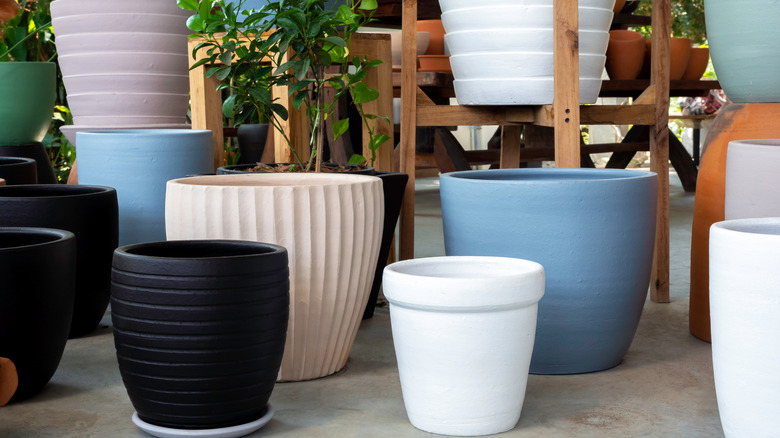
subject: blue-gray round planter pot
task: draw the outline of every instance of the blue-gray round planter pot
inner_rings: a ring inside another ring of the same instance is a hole
[[[740,103],[780,102],[780,76],[777,71],[780,67],[780,2],[773,0],[704,0],[707,35],[712,61],[721,86],[731,100]]]
[[[537,374],[563,374],[582,373],[608,369],[619,364],[630,345],[636,330],[647,293],[651,270],[656,222],[657,182],[656,173],[609,169],[507,169],[498,170],[454,172],[441,176],[441,196],[446,255],[514,256],[543,264],[546,276],[546,292],[539,304],[538,322],[530,372]]]
[[[213,143],[211,130],[200,130],[161,129],[157,130],[126,130],[77,132],[77,151],[79,184],[108,186],[116,188],[119,208],[119,245],[165,240],[164,206],[166,182],[171,179],[180,178],[193,174],[213,173]]]

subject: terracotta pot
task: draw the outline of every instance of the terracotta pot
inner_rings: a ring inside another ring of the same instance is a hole
[[[638,32],[626,30],[613,30],[609,32],[610,36],[609,43],[606,54],[606,69],[610,79],[617,80],[631,80],[637,77],[642,68],[645,52],[645,40],[642,34]]]
[[[682,79],[687,80],[699,80],[706,70],[709,63],[709,48],[691,48],[688,64],[684,73]]]
[[[418,71],[425,72],[451,72],[452,70],[450,63],[450,55],[420,55],[418,58],[418,65],[419,63]]]
[[[427,55],[445,55],[445,49],[444,36],[445,32],[441,19],[437,20],[419,20],[417,23],[417,32],[428,32],[429,36],[429,41],[428,46],[424,54]]]
[[[620,13],[624,6],[626,2],[626,0],[616,0],[615,4],[613,8],[613,13],[618,14],[616,13]]]
[[[5,184],[5,180],[1,178],[0,179],[0,186],[4,186]]]
[[[745,139],[780,138],[780,123],[777,118],[780,108],[780,104],[762,103],[749,103],[747,104],[732,104],[722,109],[713,124],[706,139],[705,150],[699,168],[692,231],[691,254],[690,303],[690,330],[693,335],[705,341],[710,341],[709,285],[709,232],[711,224],[724,220],[725,204],[725,182],[727,149],[730,141]]]
[[[639,79],[650,79],[651,75],[652,61],[652,40],[648,37],[645,41],[645,45],[644,58],[643,62],[642,67],[638,76]]]
[[[190,239],[232,239],[261,241],[281,245],[288,249],[290,260],[290,316],[287,340],[279,380],[284,381],[308,380],[333,374],[345,366],[368,300],[379,251],[384,204],[381,179],[367,175],[275,173],[202,176],[168,181],[166,199],[166,232],[169,240]]]
[[[691,50],[691,40],[688,38],[672,38],[670,42],[670,80],[681,80],[687,68]]]
[[[14,363],[9,359],[0,357],[0,407],[1,407],[8,403],[15,393],[18,387],[18,374]]]

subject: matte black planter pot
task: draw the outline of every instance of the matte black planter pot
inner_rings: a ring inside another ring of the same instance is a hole
[[[240,151],[239,164],[253,164],[262,161],[262,157],[265,147],[269,128],[269,124],[241,124],[237,130],[237,136],[239,151]]]
[[[380,178],[383,182],[383,188],[385,204],[384,215],[383,231],[377,266],[369,298],[364,312],[363,319],[368,319],[373,316],[382,280],[382,274],[388,258],[401,208],[405,189],[409,178],[407,174],[391,172],[376,172],[374,175]]]
[[[72,314],[75,279],[76,243],[74,235],[68,231],[38,228],[0,228],[0,357],[10,358],[16,366],[20,382],[12,401],[19,401],[34,395],[46,385],[57,369],[66,344]]]
[[[17,145],[0,145],[0,156],[13,157],[21,157],[30,158],[36,161],[37,167],[37,182],[40,184],[54,184],[58,183],[57,177],[54,173],[52,166],[45,148],[41,142],[32,143]]]
[[[111,258],[118,241],[118,216],[116,191],[112,188],[96,186],[44,184],[0,187],[0,226],[30,226],[63,229],[73,232],[77,237],[78,254],[76,268],[76,288],[70,338],[82,336],[91,332],[97,327],[105,312],[110,296],[110,280]]]
[[[111,302],[115,344],[120,371],[129,396],[141,420],[154,425],[178,429],[215,429],[245,424],[263,417],[280,368],[285,343],[289,308],[289,275],[287,250],[280,246],[247,241],[202,240],[141,243],[118,248],[114,253]]]
[[[37,168],[35,160],[29,158],[17,157],[6,157],[0,156],[0,178],[4,179],[7,185],[37,184]]]

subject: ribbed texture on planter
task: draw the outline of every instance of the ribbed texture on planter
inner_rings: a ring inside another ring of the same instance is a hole
[[[777,346],[780,329],[780,296],[778,296],[780,248],[780,218],[728,220],[714,224],[710,232],[710,292],[713,368],[720,418],[726,437],[774,437],[780,427],[780,397],[780,375],[777,371],[780,360],[780,350]]]
[[[0,188],[0,226],[27,226],[54,228],[66,230],[75,233],[78,252],[75,262],[76,286],[72,319],[69,338],[79,337],[95,330],[105,313],[110,298],[110,280],[111,258],[118,241],[118,212],[116,191],[109,187],[77,185],[21,185]]]
[[[564,374],[590,372],[610,368],[619,364],[630,345],[638,325],[649,284],[655,235],[657,179],[653,172],[607,169],[509,169],[478,171],[454,172],[441,176],[442,215],[446,254],[512,257],[535,261],[544,267],[546,279],[545,297],[539,302],[539,316],[531,372],[541,374]]]
[[[15,145],[42,141],[51,123],[52,114],[55,102],[56,76],[56,64],[51,62],[4,62],[0,63],[0,122],[0,145]]]
[[[459,0],[440,0],[443,24],[446,30],[445,41],[449,49],[456,96],[461,105],[488,105],[552,104],[553,99],[553,0],[490,0],[479,2]],[[606,60],[605,54],[609,37],[608,31],[612,20],[614,0],[588,0],[579,2],[580,44],[580,103],[595,103],[601,86],[601,76]]]
[[[76,126],[63,130],[71,141],[75,141],[75,132],[83,129],[156,128],[185,127],[188,101],[188,65],[186,20],[189,12],[179,8],[174,0],[146,0],[136,1],[114,0],[58,0],[52,3],[51,10],[60,66]]]
[[[289,282],[286,250],[278,246],[251,242],[227,241],[181,241],[145,243],[118,248],[114,255],[111,300],[115,342],[120,371],[129,396],[140,418],[145,422],[159,426],[182,429],[214,429],[249,423],[263,416],[276,380],[284,347],[289,305]]]
[[[119,245],[165,239],[164,209],[165,199],[165,184],[169,180],[192,174],[202,174],[213,172],[213,142],[211,130],[141,130],[79,132],[77,151],[79,180],[81,184],[103,185],[116,188],[119,207]]]
[[[166,202],[166,231],[169,240],[184,239],[241,239],[274,243],[288,248],[290,261],[291,299],[290,320],[284,358],[279,376],[280,380],[306,380],[333,374],[345,366],[368,298],[378,255],[383,217],[383,199],[381,181],[376,177],[356,175],[296,174],[243,174],[185,178],[168,182]]]
[[[517,259],[489,257],[435,257],[398,262],[386,267],[384,276],[385,294],[389,301],[393,336],[404,402],[410,422],[416,427],[425,431],[445,435],[471,436],[500,433],[513,428],[519,420],[524,399],[537,319],[537,304],[544,292],[544,270],[538,263]]]
[[[72,315],[75,278],[76,240],[73,234],[67,231],[37,228],[0,228],[0,313],[0,357],[10,358],[17,367],[19,385],[12,401],[22,400],[39,392],[48,382],[56,371],[66,344]]]
[[[780,68],[780,2],[764,0],[704,0],[707,36],[713,65],[721,86],[731,100],[736,103],[747,103],[780,102],[780,76],[776,73]]]
[[[742,140],[729,142],[726,167],[725,210],[725,220],[766,217],[780,217],[780,211],[780,148],[780,139],[765,139],[761,140]]]

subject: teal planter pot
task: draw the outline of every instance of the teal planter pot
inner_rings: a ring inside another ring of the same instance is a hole
[[[526,259],[540,263],[544,268],[546,279],[546,293],[539,303],[538,322],[530,372],[538,374],[570,374],[604,370],[618,365],[632,342],[646,297],[650,278],[656,224],[657,178],[653,172],[607,169],[508,169],[501,170],[454,172],[440,178],[445,247],[447,256],[496,256]]]
[[[42,141],[49,127],[52,117],[55,100],[56,74],[56,64],[49,62],[0,62],[0,145],[14,145]]]
[[[119,208],[119,245],[166,240],[164,219],[165,185],[168,180],[184,177],[188,175],[209,173],[213,172],[213,144],[211,131],[205,130],[128,130],[77,132],[77,151],[79,184],[110,186],[116,188]]]
[[[773,0],[705,0],[705,14],[707,33],[712,61],[720,84],[730,99],[736,103],[780,102],[780,36],[780,2]]]

